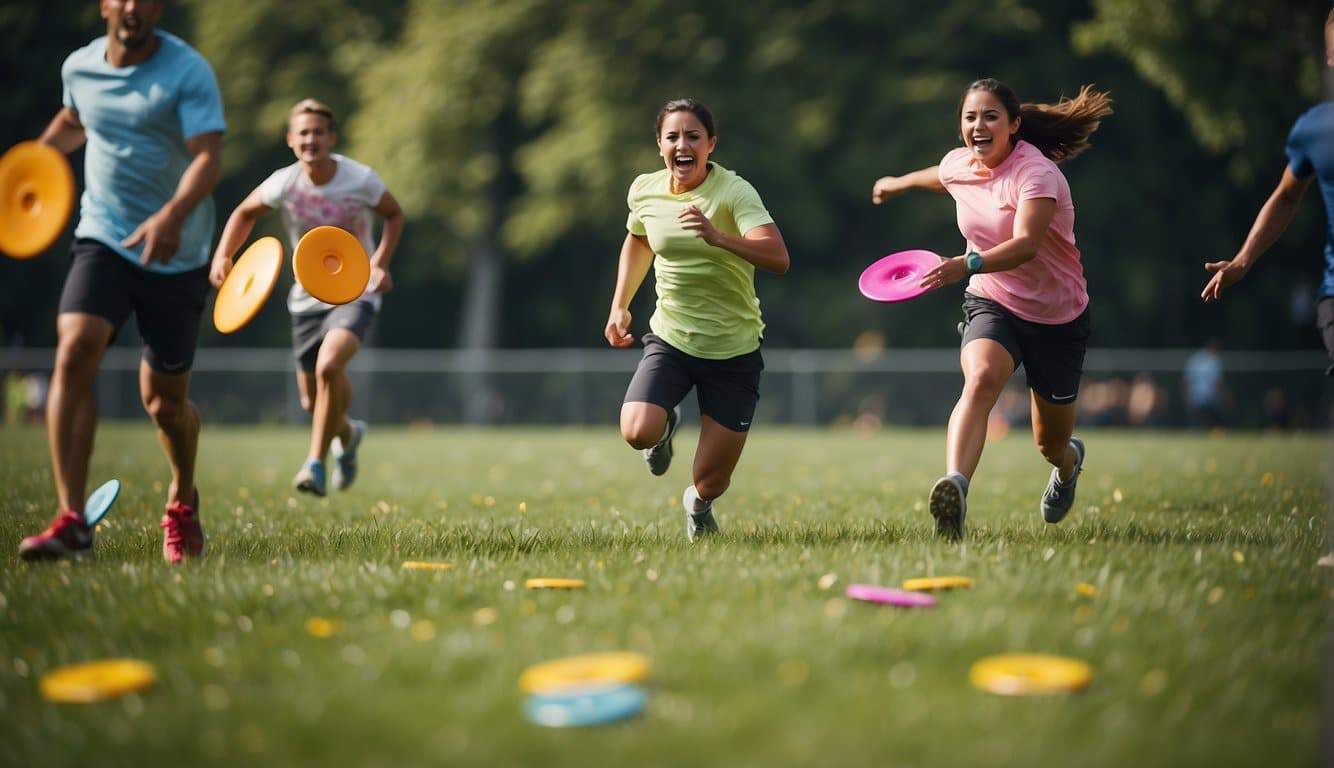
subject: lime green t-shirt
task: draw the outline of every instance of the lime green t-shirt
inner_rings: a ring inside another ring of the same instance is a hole
[[[754,266],[731,252],[709,245],[677,220],[687,206],[696,205],[719,231],[738,236],[773,221],[754,188],[735,173],[711,162],[709,175],[699,187],[682,194],[670,193],[670,172],[666,169],[639,176],[630,187],[627,201],[630,210],[626,226],[630,233],[646,237],[654,256],[657,305],[649,324],[654,334],[672,346],[692,356],[709,359],[727,359],[757,350],[764,327],[754,286]]]

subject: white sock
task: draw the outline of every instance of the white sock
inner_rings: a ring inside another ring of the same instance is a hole
[[[688,510],[693,514],[698,514],[706,511],[710,508],[712,501],[701,499],[693,483],[687,490],[685,499]]]

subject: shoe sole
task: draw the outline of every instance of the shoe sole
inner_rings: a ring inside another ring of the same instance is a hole
[[[962,539],[964,519],[963,496],[958,486],[947,478],[941,478],[932,488],[929,498],[929,510],[935,520],[936,536],[956,540]]]
[[[46,562],[64,559],[80,560],[93,554],[91,546],[86,549],[72,550],[65,547],[62,543],[58,551],[44,548],[19,549],[19,558],[26,562]]]

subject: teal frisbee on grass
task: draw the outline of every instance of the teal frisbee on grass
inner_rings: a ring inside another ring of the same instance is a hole
[[[121,488],[121,482],[117,479],[112,479],[97,488],[88,498],[85,505],[84,515],[86,523],[91,527],[96,526],[100,520],[104,518],[114,504]]]
[[[633,685],[613,685],[609,686],[586,686],[549,694],[532,695],[525,704],[525,711],[530,720],[540,725],[556,728],[590,726],[620,721],[634,716],[642,710],[646,697],[643,689]]]

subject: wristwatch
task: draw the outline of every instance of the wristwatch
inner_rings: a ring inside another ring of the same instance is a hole
[[[969,251],[966,255],[966,264],[969,276],[975,274],[981,271],[983,267],[983,257],[976,251]]]

